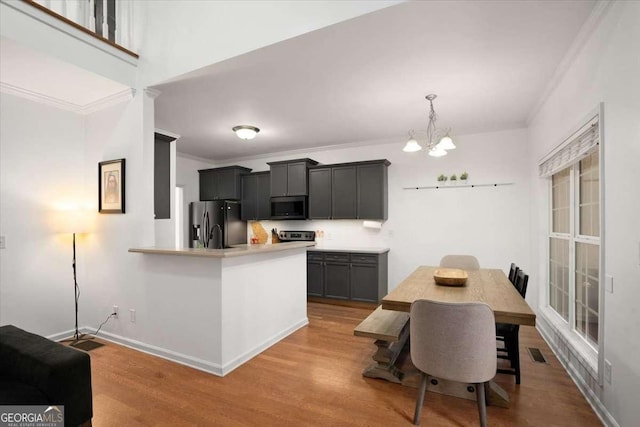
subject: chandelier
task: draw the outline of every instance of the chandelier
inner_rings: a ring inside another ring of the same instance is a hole
[[[435,157],[440,157],[447,154],[447,150],[451,150],[456,148],[449,134],[451,128],[443,129],[436,129],[437,115],[433,106],[433,100],[438,96],[435,94],[430,94],[425,97],[430,102],[429,121],[426,131],[418,131],[426,134],[426,145],[425,150],[427,150],[429,155]],[[424,149],[418,142],[415,137],[416,131],[410,129],[409,134],[409,139],[403,149],[404,152],[416,152]]]

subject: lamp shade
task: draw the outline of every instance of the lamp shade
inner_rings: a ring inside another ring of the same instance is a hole
[[[260,129],[256,127],[247,125],[240,125],[232,128],[232,129],[240,139],[246,140],[250,140],[255,138]]]
[[[406,144],[403,149],[404,152],[416,152],[421,150],[422,148],[419,144],[415,139],[411,138]]]
[[[435,157],[441,157],[447,155],[447,151],[441,148],[437,145],[436,146],[430,149],[428,153],[430,156]]]
[[[440,148],[444,150],[451,150],[456,148],[455,144],[454,144],[452,139],[449,135],[448,132],[439,142],[437,145]]]
[[[74,207],[66,207],[56,207],[53,214],[53,227],[55,232],[60,233],[74,233],[78,234],[82,233],[86,233],[90,231],[90,225],[89,212],[88,210]]]

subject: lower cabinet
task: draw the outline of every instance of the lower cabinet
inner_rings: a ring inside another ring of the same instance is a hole
[[[308,296],[340,300],[347,300],[378,303],[387,293],[387,253],[332,252],[310,251],[307,254],[307,292]]]

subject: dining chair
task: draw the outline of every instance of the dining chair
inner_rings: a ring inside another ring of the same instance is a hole
[[[441,259],[440,263],[440,267],[451,268],[456,268],[466,270],[479,270],[480,266],[477,258],[471,255],[446,255]]]
[[[495,318],[492,309],[486,304],[481,302],[455,303],[438,302],[422,299],[418,299],[410,307],[410,349],[411,359],[415,367],[421,371],[421,382],[417,398],[413,423],[419,426],[421,413],[429,376],[447,380],[470,384],[475,388],[481,426],[486,426],[486,411],[485,384],[495,376],[497,367],[495,344]]]
[[[511,375],[515,375],[516,384],[521,384],[521,379],[519,349],[519,325],[500,323],[496,323],[496,339],[504,342],[503,348],[497,348],[498,354],[498,358],[509,360],[511,369],[499,368],[497,372]],[[517,273],[514,286],[523,298],[525,299],[529,276],[525,274],[523,270],[519,270]]]
[[[514,285],[515,285],[515,279],[519,268],[515,263],[511,263],[511,264],[508,277],[510,282]]]

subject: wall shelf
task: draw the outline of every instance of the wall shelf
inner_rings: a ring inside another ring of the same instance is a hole
[[[446,189],[465,188],[488,187],[493,187],[513,185],[515,184],[511,182],[512,183],[499,183],[477,184],[463,184],[449,185],[423,186],[407,187],[403,187],[404,190],[418,190],[441,189]]]

